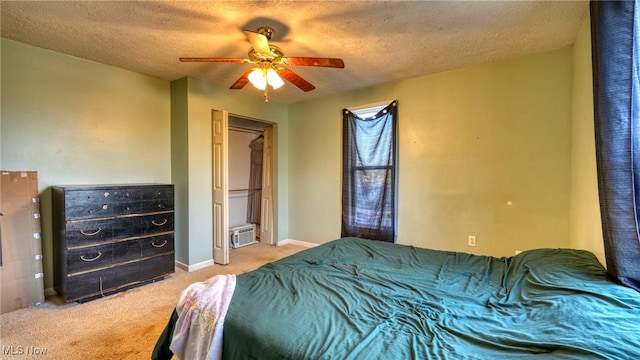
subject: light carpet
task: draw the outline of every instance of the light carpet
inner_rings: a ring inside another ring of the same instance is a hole
[[[217,274],[239,274],[253,270],[265,264],[293,254],[306,248],[298,245],[272,246],[257,244],[230,251],[230,265],[214,265],[191,273],[180,270],[164,280],[84,303],[76,303],[64,304],[59,297],[48,298],[46,302],[40,305],[0,315],[0,342],[2,346],[0,359],[108,359],[131,360],[149,359],[158,336],[162,332],[183,289],[193,282],[203,281]],[[259,305],[260,299],[255,300]]]

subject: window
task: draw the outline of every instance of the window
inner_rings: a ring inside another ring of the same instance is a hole
[[[369,107],[356,110],[343,109],[343,164],[342,237],[355,237],[394,242],[396,234],[396,216],[397,136],[397,100],[389,104]]]

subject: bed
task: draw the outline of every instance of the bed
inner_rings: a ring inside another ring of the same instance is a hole
[[[221,349],[223,359],[498,359],[550,358],[583,359],[640,359],[640,293],[609,281],[603,267],[591,252],[571,249],[542,249],[526,251],[512,257],[493,257],[427,249],[356,238],[342,238],[298,253],[237,276],[235,288],[224,321]],[[171,358],[168,348],[177,316],[176,311],[158,341],[152,358],[158,360]]]

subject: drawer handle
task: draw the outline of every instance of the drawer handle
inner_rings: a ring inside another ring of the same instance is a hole
[[[96,260],[101,257],[102,253],[100,252],[98,252],[97,256],[96,256],[93,258],[85,258],[85,256],[84,255],[80,256],[81,260],[85,261],[86,262],[91,262]]]
[[[99,228],[94,232],[90,233],[91,232],[85,232],[84,230],[80,230],[80,233],[83,235],[88,236],[92,236],[96,235],[101,232],[101,230],[103,229]]]
[[[166,245],[167,244],[167,240],[165,239],[163,243],[159,245],[156,244],[155,241],[151,243],[152,246],[156,248],[160,248]]]
[[[156,226],[161,226],[166,224],[168,220],[166,218],[161,222],[157,222],[154,220],[152,220],[152,224]]]

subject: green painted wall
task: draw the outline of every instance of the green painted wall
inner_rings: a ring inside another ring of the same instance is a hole
[[[334,239],[340,236],[341,186],[341,109],[392,99],[399,101],[399,177],[398,242],[432,248],[498,255],[513,255],[515,251],[538,247],[569,247],[569,213],[572,94],[572,48],[554,51],[402,81],[291,105],[289,115],[289,207],[294,210],[289,215],[289,234],[291,238],[320,243]],[[477,235],[478,247],[467,247],[467,235]]]
[[[588,17],[577,37],[573,50],[574,60],[573,93],[573,112],[572,116],[571,189],[570,231],[571,247],[589,250],[598,256],[601,263],[605,264],[603,237],[600,214],[597,182],[594,134],[593,94],[591,52],[590,23]]]
[[[189,155],[188,150],[188,105],[187,78],[182,79],[171,82],[171,179],[174,184],[175,194],[175,233],[174,237],[175,247],[175,259],[188,265],[189,243],[188,245],[189,233],[189,204],[188,199],[189,163],[187,160]]]
[[[1,38],[1,144],[0,167],[4,170],[38,170],[42,220],[43,263],[46,289],[53,288],[51,205],[50,185],[147,182],[171,183],[170,140],[170,84],[166,81],[7,40]]]

